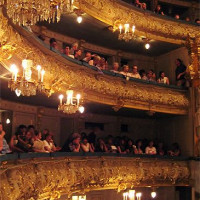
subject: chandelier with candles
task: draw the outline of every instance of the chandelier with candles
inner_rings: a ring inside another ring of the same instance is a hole
[[[118,29],[119,33],[118,38],[119,40],[123,40],[127,42],[131,40],[136,39],[136,35],[134,34],[135,32],[135,27],[136,29],[135,25],[132,25],[128,23],[122,24],[124,23],[119,23],[117,20],[114,24],[113,29],[113,31],[117,31]]]
[[[141,200],[142,194],[143,193],[137,192],[136,194],[135,190],[130,190],[128,191],[123,193],[123,200]]]
[[[86,200],[86,195],[80,195],[78,196],[72,196],[72,200]]]
[[[43,84],[45,71],[43,69],[42,70],[40,65],[37,66],[38,76],[37,81],[33,80],[32,77],[32,72],[33,64],[32,60],[29,60],[26,59],[22,60],[22,65],[23,71],[21,75],[19,72],[19,70],[15,64],[11,65],[11,66],[10,70],[12,74],[12,78],[11,79],[8,83],[8,87],[12,90],[10,91],[15,91],[16,95],[18,96],[22,95],[23,96],[31,96],[36,95],[37,91],[41,92],[45,91],[44,82]]]
[[[73,6],[74,0],[7,0],[6,7],[8,17],[12,18],[13,22],[16,23],[20,25],[32,25],[36,24],[36,22],[45,20],[50,22],[50,21],[54,22],[56,20],[57,22],[60,21],[61,14],[64,12],[69,12],[73,11]]]
[[[84,107],[82,105],[81,100],[81,96],[82,95],[78,94],[75,96],[72,95],[74,94],[73,90],[67,90],[66,93],[67,97],[66,95],[66,101],[64,104],[63,101],[64,95],[61,94],[59,97],[60,101],[60,104],[58,106],[58,111],[62,111],[67,114],[75,114],[78,110],[81,113],[85,112],[84,111]]]

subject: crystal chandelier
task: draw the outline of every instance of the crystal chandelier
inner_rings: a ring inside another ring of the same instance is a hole
[[[39,92],[45,91],[44,83],[43,83],[45,71],[43,70],[41,70],[41,66],[39,64],[37,67],[38,75],[38,79],[37,81],[33,81],[32,78],[32,69],[31,71],[32,65],[33,65],[32,60],[26,60],[26,59],[22,61],[23,73],[23,74],[21,77],[18,73],[19,71],[16,65],[15,64],[11,65],[11,69],[12,77],[8,84],[8,87],[12,90],[10,91],[15,91],[16,95],[18,96],[22,95],[23,96],[31,96],[36,95],[37,91],[41,91]]]
[[[67,98],[66,103],[63,103],[63,97],[64,97],[61,93],[60,97],[59,95],[60,103],[58,106],[58,111],[62,111],[67,114],[73,114],[77,112],[78,110],[81,114],[82,113],[84,112],[84,108],[85,107],[81,106],[80,99],[81,101],[81,95],[79,94],[77,94],[75,98],[73,95],[73,90],[67,90],[67,93],[66,91]]]
[[[118,39],[121,40],[125,40],[127,42],[136,38],[135,33],[134,35],[135,30],[135,26],[134,25],[130,26],[131,25],[127,23],[123,25],[121,24],[119,25],[117,29],[119,30],[119,34]]]
[[[73,9],[73,4],[74,0],[7,0],[6,9],[7,7],[7,13],[9,18],[12,18],[13,22],[18,24],[21,25],[32,25],[36,24],[36,22],[45,20],[51,22],[60,21],[61,14],[64,12],[71,12]]]

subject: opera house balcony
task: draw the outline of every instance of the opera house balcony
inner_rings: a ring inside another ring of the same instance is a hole
[[[120,200],[147,200],[151,199],[164,200],[198,200],[200,196],[200,89],[200,42],[199,1],[155,0],[150,1],[106,0],[40,0],[0,0],[0,146],[0,200]]]

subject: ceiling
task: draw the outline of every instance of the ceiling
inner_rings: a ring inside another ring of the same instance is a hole
[[[116,32],[114,33],[108,29],[108,26],[102,22],[86,14],[83,15],[83,20],[81,24],[76,23],[76,14],[69,14],[61,17],[60,22],[56,23],[41,22],[37,25],[45,26],[49,29],[55,32],[75,38],[78,40],[82,39],[90,43],[117,50],[121,50],[127,52],[135,53],[144,55],[149,56],[158,56],[178,48],[180,47],[180,45],[164,42],[152,40],[150,41],[151,47],[148,51],[144,47],[144,42],[140,39],[135,40],[130,42],[120,41],[118,39],[118,33]]]

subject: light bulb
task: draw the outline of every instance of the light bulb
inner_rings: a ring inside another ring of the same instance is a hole
[[[83,19],[82,16],[78,16],[77,18],[77,22],[80,24],[81,23]]]
[[[59,94],[59,99],[62,100],[64,96],[61,94],[60,96]]]
[[[17,89],[16,88],[15,92],[18,98],[21,94],[21,90]]]
[[[10,119],[8,117],[6,120],[6,124],[10,124]]]
[[[72,196],[72,200],[78,200],[79,197],[77,196]]]
[[[85,108],[82,106],[79,107],[79,112],[82,113],[84,113]]]
[[[155,198],[157,194],[155,193],[157,192],[151,192],[151,197],[154,198]]]
[[[132,31],[134,34],[135,30],[135,26],[132,26]]]
[[[41,66],[39,65],[37,65],[37,70],[40,71],[41,70]]]
[[[146,43],[145,46],[146,49],[149,49],[150,48],[150,44],[148,43]]]
[[[12,72],[15,72],[17,68],[18,67],[14,64],[12,64],[10,68],[11,73]]]

